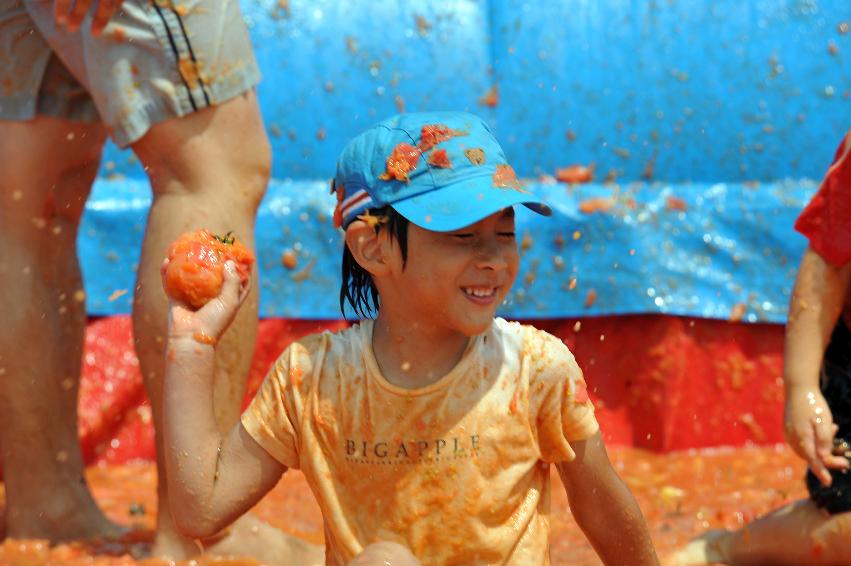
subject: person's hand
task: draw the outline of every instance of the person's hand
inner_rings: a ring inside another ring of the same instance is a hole
[[[250,279],[242,286],[234,262],[229,260],[224,264],[224,280],[220,294],[197,310],[192,310],[185,305],[170,299],[168,333],[170,339],[191,338],[198,342],[211,344],[215,344],[231,323],[239,308],[250,292]],[[163,263],[161,272],[164,273],[168,264],[168,258]]]
[[[849,461],[844,456],[833,455],[833,440],[838,427],[834,424],[831,412],[821,392],[810,388],[794,388],[786,394],[784,430],[787,442],[798,455],[807,462],[810,469],[824,486],[829,486],[832,481],[829,469],[849,469]]]
[[[122,0],[54,0],[54,18],[58,26],[67,28],[67,30],[73,32],[77,31],[86,16],[94,4],[96,4],[91,26],[91,30],[94,35],[99,35],[106,26],[109,20],[121,5]]]

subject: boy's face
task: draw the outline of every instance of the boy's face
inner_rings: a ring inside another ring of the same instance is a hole
[[[519,259],[515,237],[514,209],[508,208],[463,229],[451,232],[433,232],[410,223],[408,234],[408,258],[403,270],[401,254],[396,252],[392,260],[392,271],[395,309],[415,322],[462,333],[468,336],[482,333],[490,326],[498,306],[502,304],[517,275]],[[382,292],[382,304],[387,305]]]

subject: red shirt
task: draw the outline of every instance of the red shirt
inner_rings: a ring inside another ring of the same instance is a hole
[[[818,191],[796,221],[795,229],[808,238],[810,247],[824,259],[835,266],[841,266],[851,260],[851,132],[850,130],[841,143]]]

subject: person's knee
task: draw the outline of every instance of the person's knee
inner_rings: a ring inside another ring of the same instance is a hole
[[[252,213],[256,213],[266,192],[271,173],[272,155],[271,146],[266,136],[258,134],[258,139],[254,140],[253,149],[248,156],[244,156],[238,166],[241,172],[239,176],[242,183],[238,188],[238,201],[248,206]]]
[[[169,159],[167,166],[151,167],[150,171],[156,171],[151,176],[153,195],[155,199],[172,196],[185,196],[198,197],[209,205],[249,214],[255,214],[265,193],[269,178],[271,158],[266,159],[264,150],[260,149],[250,155],[238,156],[230,156],[223,160],[216,160],[218,151],[200,152],[190,160],[177,161]]]
[[[368,546],[356,557],[347,566],[420,566],[420,562],[413,554],[410,550],[400,544],[387,541],[382,541]]]
[[[206,200],[230,207],[246,207],[255,212],[265,193],[271,170],[272,153],[254,97],[246,95],[180,118],[158,124],[133,146],[134,151],[145,166],[151,179],[155,198],[167,195],[200,195]]]
[[[836,561],[837,564],[851,564],[851,556],[847,551],[848,544],[851,539],[851,511],[830,515],[812,534],[811,546],[824,558]]]

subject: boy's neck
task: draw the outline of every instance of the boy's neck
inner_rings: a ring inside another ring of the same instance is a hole
[[[459,332],[448,331],[444,328],[436,328],[416,321],[404,320],[396,320],[382,309],[374,323],[372,345],[375,357],[384,378],[397,387],[408,389],[418,389],[434,383],[451,371],[461,359],[470,341],[469,337]]]

